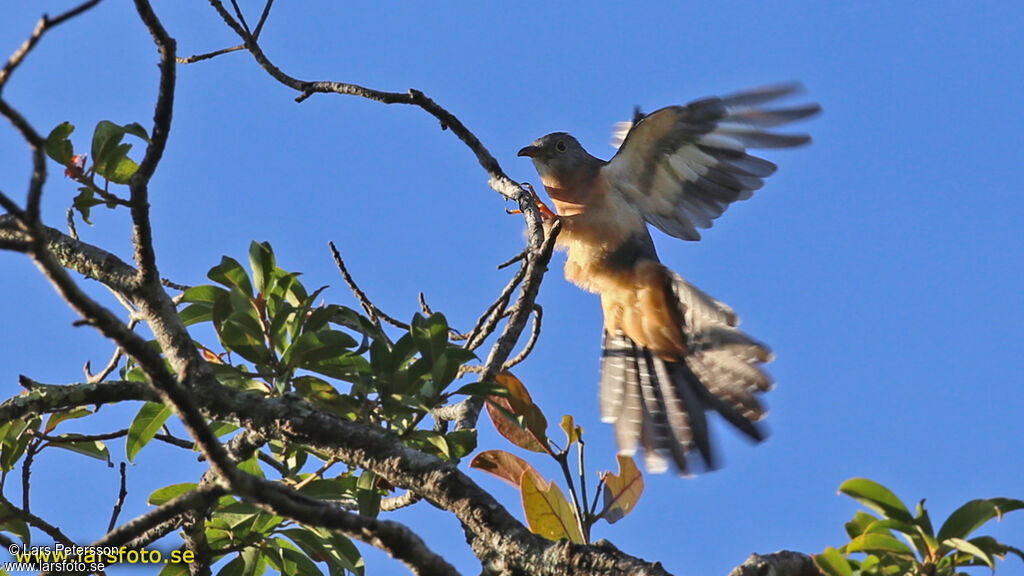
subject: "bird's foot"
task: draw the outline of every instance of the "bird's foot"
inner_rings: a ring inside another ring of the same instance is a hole
[[[535,189],[531,184],[525,182],[520,184],[530,192],[543,220],[551,220],[556,218],[557,214],[550,209],[540,198]],[[519,214],[523,211],[519,209],[514,209],[512,210],[506,210],[507,213],[512,214]]]

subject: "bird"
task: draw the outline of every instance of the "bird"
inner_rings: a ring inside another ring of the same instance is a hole
[[[660,262],[647,224],[673,237],[694,242],[733,203],[751,198],[778,166],[747,151],[754,149],[791,148],[810,143],[809,135],[772,132],[768,129],[816,115],[822,108],[816,103],[780,106],[776,101],[802,91],[798,83],[763,86],[722,97],[710,97],[644,114],[637,108],[632,121],[618,124],[612,140],[618,151],[607,162],[588,153],[576,138],[565,132],[548,133],[517,152],[531,159],[556,210],[550,211],[533,191],[547,222],[562,221],[556,246],[567,251],[565,278],[583,289],[599,294],[604,317],[599,389],[601,420],[613,424],[620,453],[632,455],[642,447],[646,470],[656,473],[666,472],[672,464],[680,475],[692,475],[690,461],[696,451],[706,471],[719,467],[712,448],[707,413],[714,411],[755,442],[765,438],[761,422],[766,412],[758,397],[774,385],[764,365],[774,358],[768,346],[738,329],[739,320],[732,308],[705,293]]]

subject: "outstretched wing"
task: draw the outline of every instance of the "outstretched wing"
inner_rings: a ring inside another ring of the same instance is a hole
[[[668,234],[686,240],[700,240],[697,228],[709,228],[732,202],[748,199],[777,168],[775,164],[747,153],[747,149],[795,147],[811,141],[807,134],[777,134],[766,129],[810,116],[820,111],[820,105],[808,104],[785,108],[767,108],[762,106],[801,90],[798,84],[788,84],[753,89],[722,98],[708,98],[685,105],[662,108],[618,129],[622,139],[618,153],[602,168],[610,186],[639,208],[646,220]]]

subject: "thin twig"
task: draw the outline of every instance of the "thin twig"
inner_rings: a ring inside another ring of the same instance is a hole
[[[382,311],[372,303],[363,291],[358,286],[348,271],[339,252],[332,241],[328,243],[332,252],[335,263],[346,283],[370,318],[379,329],[381,327],[380,320],[383,320],[395,327],[404,330],[410,330],[410,325],[395,319]]]
[[[329,458],[322,466],[307,477],[293,486],[296,491],[302,491],[300,490],[315,480],[321,477],[329,469],[338,462],[335,458]]]
[[[421,310],[424,316],[429,316],[433,314],[433,311],[427,303],[423,292],[419,292],[418,297],[419,302]]]
[[[90,0],[53,18],[44,15],[37,24],[31,35],[12,55],[0,71],[0,92],[12,73],[20,64],[40,39],[45,32],[70,19],[75,17],[98,4],[100,0]]]
[[[252,36],[253,40],[258,40],[261,33],[264,25],[269,15],[274,0],[267,0],[260,18],[255,29],[253,31]]]
[[[148,185],[164,152],[169,134],[173,110],[176,79],[176,42],[166,31],[147,0],[136,0],[135,4],[138,14],[148,30],[160,53],[159,84],[150,139],[138,168],[129,181],[131,196],[131,213],[133,228],[134,257],[138,271],[138,283],[143,286],[158,287],[160,281],[153,244]]]
[[[240,44],[238,45],[221,49],[206,53],[194,55],[187,57],[177,57],[175,61],[179,64],[189,64],[213,58],[220,55],[237,51],[244,50],[246,45]]]
[[[238,5],[236,0],[230,0],[235,12],[235,15],[241,24],[244,30],[251,36],[251,33],[243,14]]]
[[[113,530],[116,525],[117,520],[119,516],[124,502],[127,495],[126,484],[126,464],[123,460],[120,464],[120,488],[117,500],[113,508],[111,518],[107,530],[109,532]]]
[[[527,266],[524,262],[493,303],[482,314],[473,328],[468,334],[464,347],[470,350],[474,350],[482,344],[495,330],[498,322],[503,316],[511,299],[513,293],[522,281],[526,273]]]
[[[513,358],[505,362],[503,366],[503,370],[507,370],[525,360],[532,351],[540,336],[543,311],[539,304],[533,304],[533,321],[531,325],[531,333],[523,349]]]

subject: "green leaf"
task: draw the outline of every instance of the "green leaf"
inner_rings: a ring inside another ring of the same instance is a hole
[[[253,298],[253,292],[252,285],[248,276],[240,264],[235,260],[227,256],[223,256],[220,264],[210,269],[207,275],[210,280],[231,288],[236,288],[249,298]]]
[[[80,436],[76,434],[61,434],[57,438],[68,439],[68,442],[56,442],[49,444],[52,446],[85,455],[105,462],[110,465],[111,461],[108,448],[100,441],[93,440],[77,442],[73,441],[74,436]]]
[[[496,382],[485,382],[480,381],[467,384],[462,386],[448,395],[468,395],[486,397],[491,396],[504,397],[508,397],[509,393],[508,388]]]
[[[128,184],[132,176],[137,172],[139,165],[126,155],[130,145],[124,143],[124,154],[113,158],[104,165],[104,171],[100,174],[112,182],[119,184]]]
[[[136,122],[132,122],[123,126],[124,131],[141,139],[148,143],[152,143],[145,128]]]
[[[51,432],[62,422],[69,420],[81,418],[92,414],[94,412],[91,409],[83,407],[76,407],[76,408],[50,413],[43,431],[46,435]]]
[[[357,502],[360,515],[372,518],[376,518],[380,510],[380,505],[381,495],[376,487],[377,475],[373,472],[368,470],[364,470],[357,480]]]
[[[323,478],[311,481],[300,489],[301,493],[307,496],[323,500],[338,500],[347,497],[351,497],[355,495],[356,478],[351,476],[342,476],[342,477],[323,479]],[[303,474],[299,477],[304,480],[308,475]]]
[[[950,515],[940,528],[937,538],[941,543],[952,538],[965,539],[972,533],[990,520],[996,517],[1000,510],[990,499],[976,499],[965,503]]]
[[[79,187],[80,192],[73,200],[73,208],[79,212],[86,223],[92,225],[90,218],[92,207],[103,204],[103,200],[95,197],[94,191],[90,188],[86,187]]]
[[[124,128],[110,121],[104,120],[98,123],[94,131],[91,152],[94,163],[98,166],[106,164],[109,159],[109,155],[115,150],[122,140],[125,133]]]
[[[865,533],[851,540],[846,546],[847,553],[857,552],[878,553],[887,553],[905,557],[912,560],[916,559],[914,552],[908,545],[900,541],[890,534],[882,533]]]
[[[4,503],[0,503],[0,531],[8,532],[17,536],[22,541],[22,547],[26,547],[31,545],[31,531],[26,522],[20,519],[10,506]]]
[[[827,547],[824,552],[813,556],[814,563],[822,573],[828,576],[853,576],[853,571],[847,559],[837,550],[831,547]]]
[[[357,342],[349,335],[340,331],[329,329],[325,329],[315,332],[308,332],[300,335],[285,352],[282,357],[282,362],[291,367],[301,367],[313,370],[320,362],[350,355],[350,349],[356,346]]]
[[[45,143],[45,149],[48,156],[60,164],[66,166],[71,162],[73,154],[73,146],[67,137],[74,131],[74,126],[68,122],[65,121],[53,129],[48,136]]]
[[[363,562],[358,550],[347,538],[339,534],[334,534],[324,529],[298,528],[279,531],[280,533],[293,541],[313,560],[326,562],[331,569],[331,573],[335,574],[342,569],[358,574],[363,574]]]
[[[477,445],[477,433],[475,429],[466,429],[450,432],[444,436],[450,448],[451,455],[456,462],[476,449]]]
[[[996,568],[994,559],[980,547],[970,542],[960,538],[952,537],[942,541],[942,544],[965,553],[984,562],[988,566],[995,572]]]
[[[188,303],[204,303],[212,306],[217,300],[227,294],[227,290],[216,286],[208,285],[200,285],[188,289],[182,295],[182,301]]]
[[[163,487],[156,490],[149,496],[148,503],[154,506],[159,506],[164,504],[183,494],[187,493],[197,488],[199,484],[193,483],[180,483]]]
[[[854,538],[864,533],[868,526],[878,521],[878,518],[864,511],[858,510],[853,519],[845,524],[847,534],[850,538]]]
[[[254,241],[250,243],[249,253],[250,267],[253,274],[253,279],[256,289],[259,293],[263,293],[267,292],[269,282],[273,277],[273,273],[276,266],[273,251],[269,243],[265,242],[261,243]]]
[[[11,421],[0,428],[0,434],[2,434],[2,450],[0,450],[0,463],[5,471],[10,471],[22,456],[32,436],[24,432],[29,429],[38,430],[41,423],[39,416],[27,421],[20,419]]]
[[[163,404],[150,402],[146,402],[140,409],[130,425],[126,441],[126,455],[129,462],[133,462],[135,457],[143,447],[151,441],[163,426],[172,413],[172,408]]]
[[[874,481],[863,478],[853,478],[843,483],[839,488],[839,492],[853,498],[872,510],[890,518],[906,522],[912,522],[913,518],[904,503],[893,493],[889,489]]]
[[[352,396],[340,394],[334,386],[324,380],[311,376],[302,376],[295,379],[292,383],[297,394],[317,407],[339,415],[353,418],[358,410],[358,403]]]
[[[317,575],[322,573],[318,566],[305,554],[300,551],[294,544],[282,538],[276,538],[270,541],[278,547],[279,551],[280,564],[274,566],[281,574],[294,575]],[[272,562],[272,557],[268,556]]]

